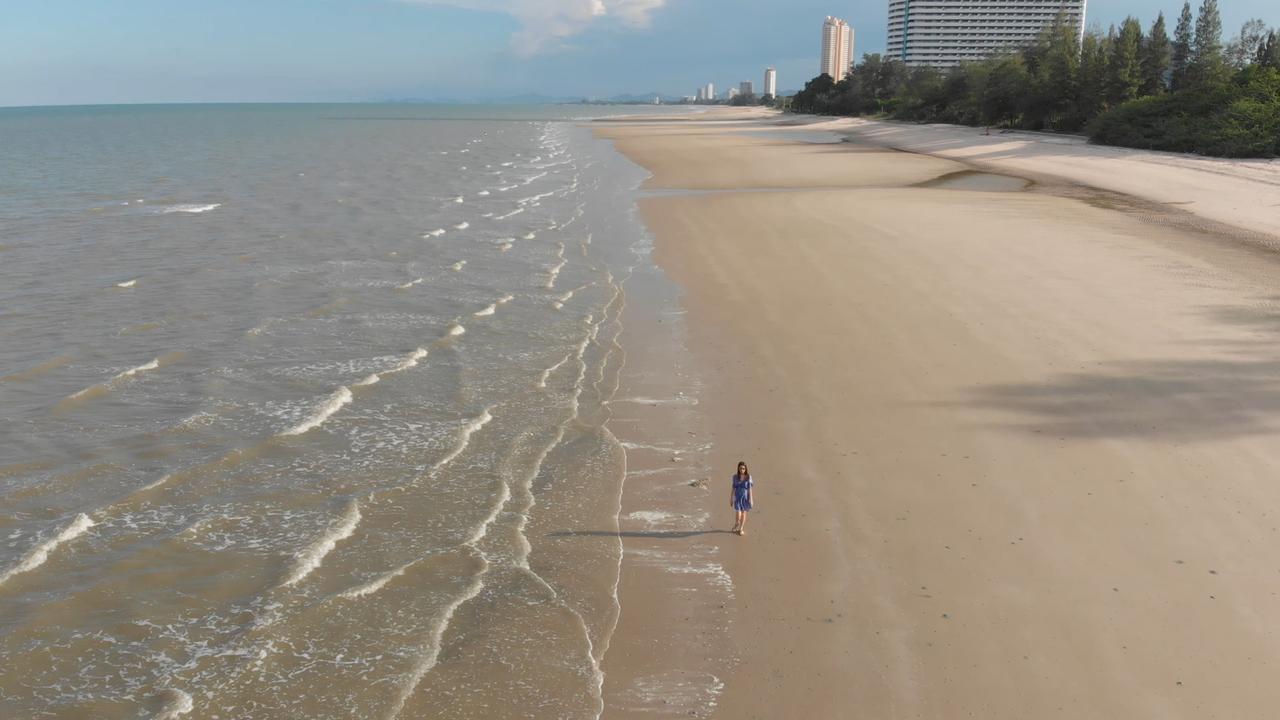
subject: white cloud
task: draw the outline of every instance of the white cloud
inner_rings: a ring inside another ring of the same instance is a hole
[[[417,4],[438,5],[509,14],[517,20],[521,26],[511,38],[513,50],[522,55],[531,55],[559,47],[565,39],[583,32],[602,18],[614,18],[626,25],[641,28],[648,27],[652,13],[665,5],[666,0],[403,0]]]

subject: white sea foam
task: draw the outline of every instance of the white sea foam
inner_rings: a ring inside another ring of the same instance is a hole
[[[489,194],[491,193],[487,190],[482,190],[477,193],[477,195],[482,197],[491,195]]]
[[[480,415],[466,422],[463,426],[453,449],[439,460],[428,473],[428,478],[434,478],[450,463],[460,455],[467,447],[473,434],[481,429],[493,419],[490,408],[486,408]]]
[[[440,611],[434,621],[430,636],[430,645],[413,669],[408,679],[401,688],[396,700],[386,718],[393,719],[400,715],[407,701],[423,678],[434,668],[438,661],[444,633],[458,607],[476,597],[484,587],[483,578],[488,568],[488,563],[482,559],[483,565],[466,590]]]
[[[512,295],[507,295],[474,314],[475,316],[480,317],[493,315],[496,311],[497,307],[506,303],[513,299]]]
[[[501,483],[500,492],[486,518],[479,523],[465,542],[466,545],[474,546],[487,535],[489,529],[511,497],[510,489],[506,483]]]
[[[123,288],[132,288],[137,284],[137,279],[132,279],[127,281],[121,282],[116,284],[116,287]]]
[[[424,239],[428,237],[438,237],[444,235],[447,231],[444,229],[437,229],[427,233],[422,236]]]
[[[109,390],[111,385],[116,382],[131,377],[140,373],[158,368],[160,362],[158,357],[149,362],[139,366],[122,371],[104,383],[97,384],[73,393],[69,398],[73,400],[84,396],[95,390],[102,392]]]
[[[369,375],[353,384],[353,386],[368,386],[380,382],[381,378],[379,374],[375,373]]]
[[[320,425],[341,408],[352,401],[353,397],[349,389],[343,386],[330,395],[313,414],[294,427],[280,434],[287,436],[300,435]]]
[[[559,263],[548,270],[548,278],[545,284],[545,287],[549,288],[554,288],[558,275],[567,263],[567,260],[562,259]]]
[[[192,696],[181,690],[172,688],[167,691],[168,697],[160,711],[156,716],[154,720],[173,720],[192,711],[194,706]]]
[[[463,197],[462,196],[458,196],[454,198],[454,202],[460,204],[465,202]]]
[[[570,300],[574,296],[576,292],[583,288],[579,288],[567,292],[557,298],[553,305],[557,310],[563,308],[564,304]]]
[[[503,215],[496,216],[496,219],[506,219],[522,213],[523,213],[525,208],[521,207]]]
[[[545,388],[550,375],[563,366],[573,357],[573,353],[569,353],[561,360],[543,371],[536,385],[539,388]]]
[[[406,358],[385,373],[395,373],[410,369],[416,366],[420,360],[428,355],[428,351],[423,348],[417,348],[406,357]]]
[[[140,488],[137,492],[146,492],[160,487],[168,482],[172,478],[172,474],[166,474],[158,479]],[[182,425],[187,425],[189,421],[183,421]]]
[[[221,203],[212,203],[208,204],[180,204],[169,206],[162,208],[158,211],[163,214],[178,213],[185,213],[196,214],[208,212],[221,207]]]
[[[535,239],[536,235],[536,232],[529,232],[522,238],[526,240],[531,240]]]
[[[14,576],[35,569],[44,563],[51,552],[61,545],[74,539],[96,524],[86,514],[80,513],[69,525],[52,537],[41,542],[26,553],[18,564],[0,575],[0,585]]]
[[[464,268],[467,263],[467,260],[462,260],[455,263],[451,266],[454,271],[460,271]]]
[[[532,204],[535,205],[541,200],[555,194],[555,190],[550,192],[542,193],[532,196],[520,199],[521,200],[516,201],[522,205]]]
[[[465,327],[459,323],[455,322],[451,323],[447,331],[447,336],[458,336],[464,334],[466,331]]]
[[[457,224],[452,227],[457,230],[464,230],[469,228],[469,223],[465,221]]]
[[[285,586],[293,585],[307,576],[321,564],[325,556],[341,541],[351,536],[361,519],[358,502],[354,498],[347,506],[341,518],[310,546],[295,556],[295,564],[289,575],[281,585]]]
[[[409,282],[396,286],[396,289],[408,289],[414,286],[423,282],[423,278],[417,278]]]
[[[652,529],[656,527],[664,527],[681,526],[696,527],[708,519],[705,514],[691,515],[652,510],[642,510],[629,513],[626,518],[644,523],[647,529]]]
[[[124,371],[115,376],[113,379],[121,379],[135,375],[142,372],[155,369],[159,367],[159,359],[157,358],[147,363]]]
[[[369,582],[342,592],[339,596],[349,598],[354,598],[366,596],[378,591],[394,578],[403,575],[407,569],[413,565],[412,561],[380,576]]]

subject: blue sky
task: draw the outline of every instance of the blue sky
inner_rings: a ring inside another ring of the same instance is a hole
[[[797,88],[816,73],[820,25],[827,14],[844,17],[856,27],[858,55],[884,49],[886,0],[218,0],[0,0],[0,106],[89,103],[245,101],[360,101],[393,98],[488,98],[527,93],[604,96],[625,92],[693,93],[695,86],[710,81],[721,87],[747,79],[760,83],[764,66],[776,65],[781,89]],[[1159,0],[1092,0],[1088,20],[1105,26],[1133,13],[1147,25],[1159,10],[1175,16],[1181,5]],[[1280,26],[1280,4],[1273,0],[1220,0],[1228,39],[1251,16]]]

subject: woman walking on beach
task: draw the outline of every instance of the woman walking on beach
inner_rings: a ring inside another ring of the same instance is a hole
[[[745,535],[745,525],[747,514],[752,508],[752,494],[753,482],[746,462],[739,461],[736,474],[732,476],[731,505],[736,514],[735,524],[732,532],[739,535]]]

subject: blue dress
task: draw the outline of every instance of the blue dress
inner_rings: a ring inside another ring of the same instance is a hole
[[[742,481],[736,473],[732,476],[733,490],[733,506],[735,511],[750,511],[752,508],[750,497],[750,493],[753,483],[750,476]]]

